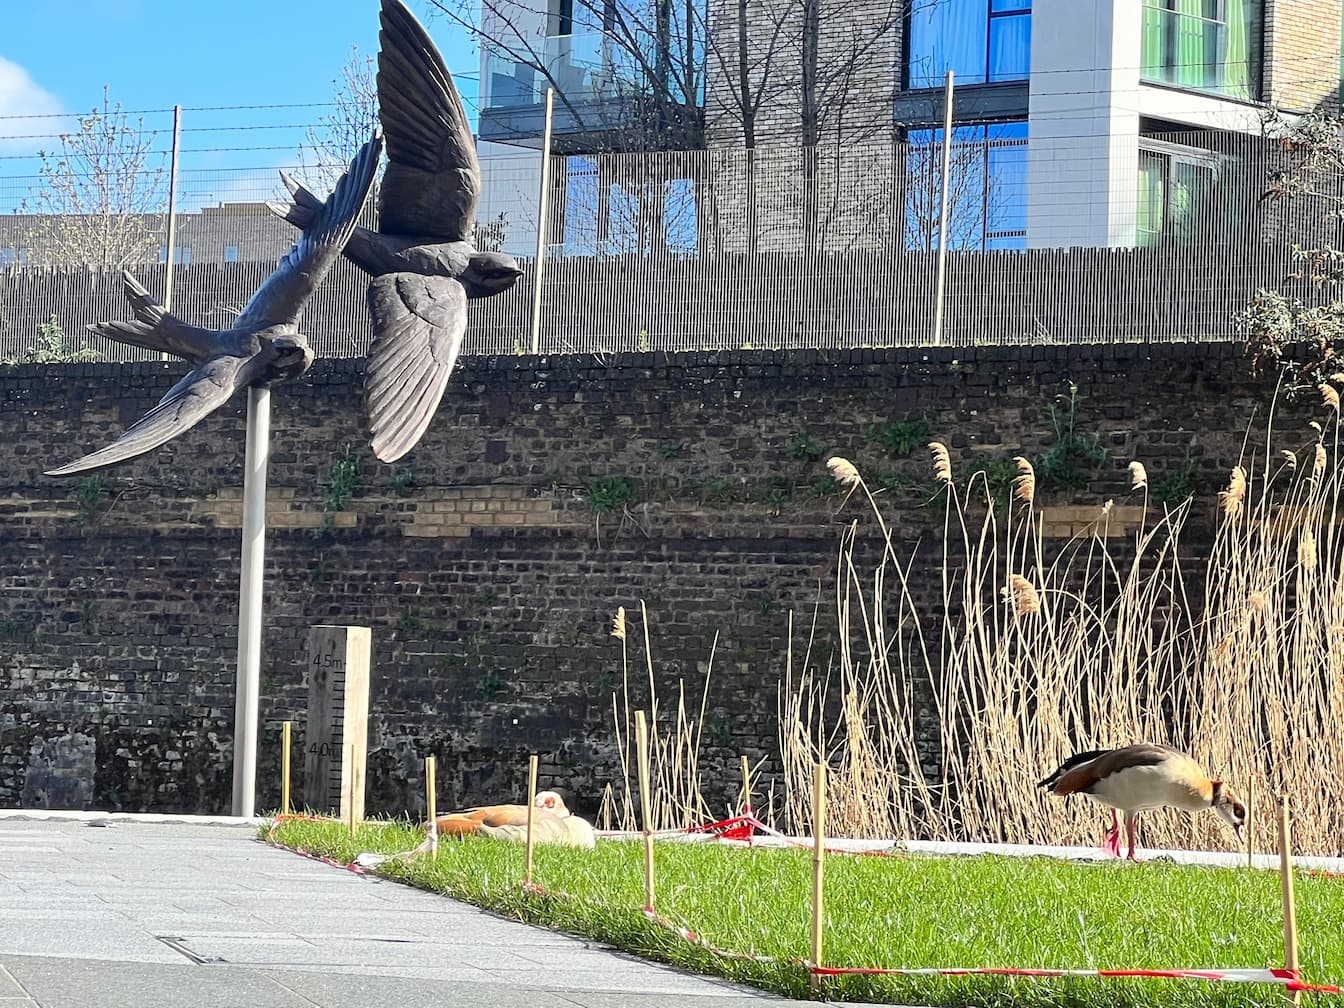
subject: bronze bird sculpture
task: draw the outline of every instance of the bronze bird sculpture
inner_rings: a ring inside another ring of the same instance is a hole
[[[136,321],[89,324],[90,331],[125,344],[175,355],[193,363],[194,369],[168,391],[159,404],[110,445],[46,473],[53,476],[72,475],[140,456],[191,428],[228,401],[239,389],[249,386],[266,387],[301,375],[310,366],[315,355],[298,326],[306,302],[339,256],[371,188],[383,142],[376,135],[363,146],[326,201],[320,203],[298,241],[225,331],[191,326],[166,311],[128,271],[124,273],[125,296],[134,310]]]
[[[440,54],[420,24],[400,0],[382,0],[377,80],[380,122],[387,142],[388,166],[377,196],[377,230],[356,227],[344,254],[373,277],[367,293],[373,332],[366,371],[365,398],[374,456],[387,463],[401,458],[419,442],[435,413],[460,350],[467,323],[467,300],[491,296],[511,288],[523,271],[510,255],[474,249],[475,214],[481,188],[481,173],[467,112]],[[319,206],[313,195],[282,172],[293,199],[290,205],[271,205],[274,213],[303,228]]]
[[[1136,838],[1137,816],[1143,810],[1169,806],[1189,811],[1211,809],[1232,826],[1239,840],[1246,821],[1245,806],[1224,782],[1210,779],[1197,762],[1182,752],[1163,745],[1137,744],[1117,749],[1089,751],[1073,755],[1037,785],[1060,797],[1078,793],[1111,808],[1112,825],[1103,842],[1103,851],[1120,857],[1120,827],[1117,810],[1124,812],[1130,859],[1137,860]]]

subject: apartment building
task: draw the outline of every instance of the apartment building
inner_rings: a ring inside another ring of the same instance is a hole
[[[704,145],[710,148],[760,147],[757,169],[774,162],[779,177],[797,169],[785,150],[815,144],[818,175],[858,204],[896,200],[876,228],[905,230],[907,246],[929,244],[928,207],[937,185],[947,71],[954,75],[952,212],[959,222],[948,245],[984,249],[1155,244],[1199,232],[1193,217],[1209,212],[1235,151],[1259,135],[1268,106],[1298,113],[1339,102],[1341,0],[845,0],[710,0],[702,19],[683,18],[704,34],[672,41],[703,62],[703,115]],[[570,88],[556,121],[557,150],[574,154],[613,149],[610,133],[587,124],[615,121],[621,104],[647,84],[647,69],[584,0],[550,0],[547,11],[525,10],[513,0],[485,0],[491,18],[518,26],[548,62],[544,73],[517,50],[483,46],[481,136],[513,143],[537,143],[544,86]],[[580,177],[592,174],[591,158],[577,164]],[[857,240],[853,228],[837,227],[842,240]],[[777,203],[797,202],[788,192]],[[894,181],[873,183],[886,172]]]

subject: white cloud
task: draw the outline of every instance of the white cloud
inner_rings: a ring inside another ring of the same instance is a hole
[[[17,137],[56,133],[70,125],[67,121],[59,119],[27,118],[63,113],[63,109],[58,99],[40,87],[21,66],[0,57],[0,146],[19,151],[35,150],[42,145],[40,140],[16,140]]]

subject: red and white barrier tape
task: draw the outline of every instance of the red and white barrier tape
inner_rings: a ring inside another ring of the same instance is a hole
[[[1286,990],[1337,995],[1344,994],[1344,987],[1309,983],[1301,979],[1300,971],[1276,968],[1178,969],[1070,969],[986,967],[945,968],[825,967],[794,960],[815,976],[869,975],[948,976],[980,975],[1049,978],[1133,978],[1198,980],[1212,982],[1257,983],[1283,986]],[[645,906],[640,910],[648,920],[720,958],[761,963],[777,963],[785,961],[779,958],[732,951],[715,946],[691,929],[660,914],[651,907]],[[295,854],[359,874],[370,874],[370,868],[354,863],[348,864],[298,848],[277,844]],[[523,892],[537,895],[549,895],[585,903],[590,902],[557,890],[549,890],[536,883],[522,883]],[[320,818],[293,816],[288,818]]]
[[[1312,984],[1301,981],[1300,972],[1286,969],[1240,969],[1236,968],[1203,970],[1189,969],[1154,970],[1148,969],[1109,969],[1092,970],[1078,969],[980,968],[899,968],[821,967],[811,966],[809,971],[818,976],[857,975],[911,975],[944,976],[981,975],[1034,977],[1125,977],[1177,979],[1282,985],[1289,990],[1336,994],[1344,993],[1344,987]]]
[[[754,833],[758,832],[774,839],[782,846],[812,850],[812,843],[791,837],[769,826],[748,813],[743,815],[697,827],[651,831],[649,835],[656,839],[678,839],[688,841],[708,841],[723,840],[752,847]],[[826,846],[826,853],[863,856],[898,857],[903,856],[899,851],[876,849],[852,849]],[[644,835],[641,831],[603,830],[598,832],[599,837],[608,839],[636,839]]]

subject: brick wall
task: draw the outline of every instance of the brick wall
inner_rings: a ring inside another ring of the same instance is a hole
[[[1265,15],[1265,32],[1264,97],[1269,104],[1293,111],[1306,111],[1322,105],[1339,106],[1341,35],[1341,0],[1267,0]]]
[[[815,107],[820,113],[820,143],[852,142],[889,143],[894,135],[892,103],[896,85],[904,0],[852,0],[846,3],[817,0],[816,31]],[[806,0],[747,0],[745,18],[750,101],[759,105],[753,120],[757,145],[796,145],[803,142],[803,46]],[[706,128],[709,147],[740,146],[744,138],[739,79],[739,44],[741,17],[737,0],[718,0],[712,19],[706,90]]]
[[[359,361],[320,361],[303,381],[274,392],[262,690],[260,805],[276,805],[278,722],[304,716],[303,650],[309,625],[351,622],[374,630],[368,808],[393,813],[420,808],[420,759],[438,754],[443,805],[521,793],[529,751],[542,754],[542,782],[567,787],[591,811],[616,769],[610,699],[621,678],[620,647],[608,634],[616,607],[629,610],[632,702],[648,704],[638,602],[647,602],[656,675],[665,711],[681,679],[695,708],[717,631],[704,740],[711,793],[729,793],[740,753],[775,765],[777,684],[783,675],[788,611],[806,624],[832,573],[841,525],[821,453],[843,452],[887,492],[904,547],[931,557],[940,512],[926,506],[929,469],[922,446],[903,456],[879,435],[892,424],[921,422],[951,446],[958,469],[1038,453],[1051,442],[1048,403],[1077,383],[1080,429],[1101,433],[1111,457],[1076,502],[1044,490],[1050,534],[1069,535],[1095,520],[1097,502],[1115,497],[1114,529],[1123,527],[1130,458],[1141,457],[1154,484],[1192,458],[1205,501],[1227,477],[1248,419],[1268,393],[1248,379],[1239,349],[1209,345],[939,350],[465,358],[425,441],[401,464],[387,468],[369,457],[359,407]],[[53,480],[41,471],[109,441],[156,402],[182,368],[160,364],[9,368],[0,372],[0,429],[8,446],[0,494],[0,804],[218,812],[229,807],[244,405],[233,404],[177,440],[96,480]],[[346,509],[329,511],[334,466],[354,458],[359,476]],[[612,494],[626,480],[633,496],[601,514],[586,499],[596,480]],[[915,565],[916,591],[928,599],[940,591],[931,566]],[[824,605],[819,640],[832,637]]]

